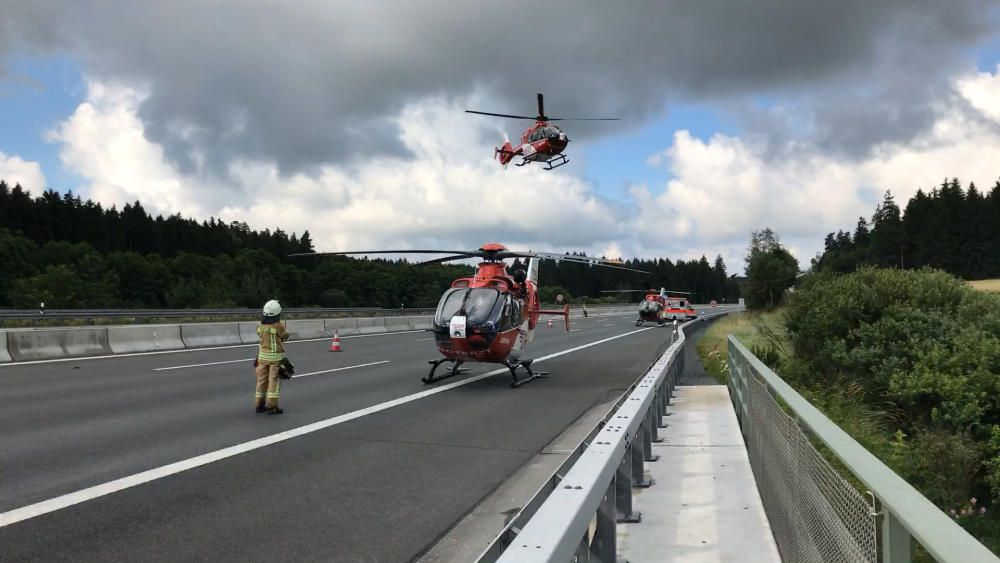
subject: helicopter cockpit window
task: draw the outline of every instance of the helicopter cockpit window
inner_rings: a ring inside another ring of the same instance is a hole
[[[658,301],[650,300],[644,300],[640,306],[640,310],[646,312],[655,312],[660,310],[661,306]]]
[[[442,297],[439,303],[435,316],[435,322],[440,325],[449,324],[451,317],[458,313],[460,309],[466,293],[467,289],[463,288],[454,288],[447,291]]]
[[[447,325],[453,316],[457,314],[464,308],[469,326],[489,330],[496,330],[499,326],[502,306],[499,302],[500,292],[495,289],[487,288],[453,288],[444,294],[441,299],[435,317],[435,325]]]

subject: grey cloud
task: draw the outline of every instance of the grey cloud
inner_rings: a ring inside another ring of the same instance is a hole
[[[386,2],[256,2],[179,0],[157,3],[110,0],[30,2],[0,0],[0,55],[19,49],[74,52],[95,77],[147,84],[151,92],[140,111],[151,139],[165,146],[172,160],[191,170],[191,153],[201,153],[208,165],[221,168],[234,158],[274,159],[284,172],[305,170],[321,164],[404,152],[391,119],[408,103],[430,96],[462,97],[479,88],[488,93],[493,112],[532,113],[535,91],[545,91],[550,115],[615,115],[640,121],[676,101],[727,103],[749,96],[801,96],[801,113],[811,121],[809,142],[854,154],[886,139],[910,137],[931,122],[934,91],[961,65],[964,49],[993,31],[989,0],[779,1],[576,2],[572,3],[471,1]],[[570,135],[579,140],[618,130],[619,125],[573,123]],[[470,116],[469,127],[491,128],[494,123]],[[797,128],[771,126],[775,135],[795,135]],[[513,137],[522,124],[503,124]]]

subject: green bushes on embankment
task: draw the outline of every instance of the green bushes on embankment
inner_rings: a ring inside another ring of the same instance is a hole
[[[977,291],[958,278],[936,270],[905,271],[867,267],[847,275],[811,275],[803,279],[784,309],[785,331],[781,339],[787,348],[765,360],[786,380],[884,462],[996,552],[1000,549],[1000,515],[992,512],[1000,498],[1000,296]]]

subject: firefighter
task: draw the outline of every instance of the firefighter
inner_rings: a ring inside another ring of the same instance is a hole
[[[256,363],[256,376],[255,411],[259,413],[265,412],[270,415],[282,414],[284,410],[278,407],[280,389],[279,366],[285,358],[284,342],[290,338],[285,325],[280,319],[282,307],[277,300],[270,300],[263,306],[263,315],[257,331],[260,338],[259,351]]]

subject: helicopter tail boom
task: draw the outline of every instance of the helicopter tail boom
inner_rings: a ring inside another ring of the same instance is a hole
[[[562,311],[556,310],[539,310],[535,312],[538,314],[555,315],[559,315],[564,317],[565,329],[566,333],[570,331],[569,303],[566,303]]]
[[[512,145],[505,135],[505,141],[502,147],[497,147],[495,150],[495,158],[499,155],[499,160],[501,165],[505,166],[511,162],[516,154]]]

